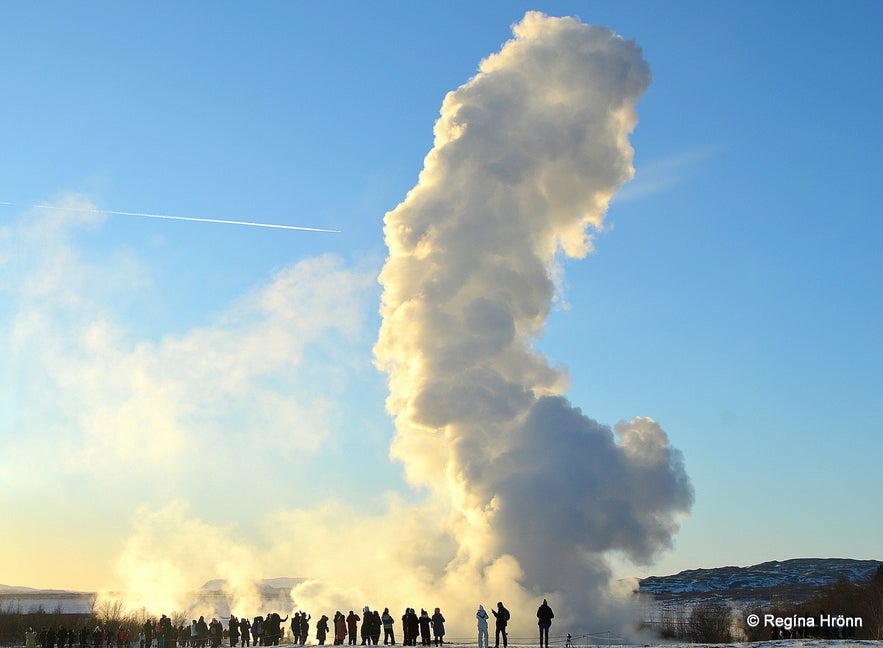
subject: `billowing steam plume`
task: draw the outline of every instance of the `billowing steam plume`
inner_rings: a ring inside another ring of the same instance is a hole
[[[308,491],[297,494],[304,508],[281,509],[282,496],[267,496],[268,483],[253,475],[235,484],[272,503],[255,531],[193,518],[205,501],[146,505],[135,512],[133,533],[118,563],[130,605],[161,613],[254,615],[266,611],[256,580],[283,575],[304,578],[291,589],[291,612],[300,609],[318,615],[362,608],[442,607],[450,638],[474,638],[476,606],[503,600],[512,612],[512,637],[534,637],[539,600],[547,597],[557,613],[553,633],[622,628],[623,612],[609,588],[611,552],[645,562],[668,545],[693,496],[678,453],[654,420],[639,417],[609,428],[586,417],[563,397],[568,379],[533,348],[553,304],[558,256],[581,257],[591,249],[590,229],[601,227],[609,199],[632,174],[629,134],[636,122],[635,105],[651,79],[638,47],[605,29],[530,12],[514,29],[516,37],[482,64],[478,76],[446,97],[419,183],[385,219],[389,258],[381,274],[383,323],[375,351],[377,363],[390,376],[388,407],[397,425],[391,455],[403,463],[408,481],[423,488],[413,499],[388,493],[385,510],[338,498],[315,502]],[[211,328],[128,351],[111,344],[92,344],[86,357],[47,352],[68,378],[66,394],[82,383],[89,410],[82,417],[89,458],[138,444],[157,430],[187,431],[189,447],[211,447],[222,424],[205,425],[219,411],[239,412],[247,430],[278,430],[288,446],[297,423],[323,417],[315,406],[298,405],[299,359],[309,343],[323,339],[358,317],[357,299],[370,275],[341,270],[327,259],[293,265]],[[51,279],[37,285],[39,298],[53,285],[67,310],[89,300],[69,300],[72,272],[57,273],[55,260],[73,257],[62,247],[50,256]],[[233,608],[211,611],[188,592],[210,579],[223,579]],[[111,457],[132,456],[165,475],[175,461],[128,452]],[[53,318],[31,316],[20,330],[42,332],[41,341],[63,338],[35,325]],[[295,446],[320,449],[324,431],[304,432]],[[91,325],[77,331],[77,339],[102,340]],[[250,440],[230,434],[225,441],[239,448]],[[254,411],[276,412],[276,418],[254,419]],[[287,388],[267,391],[266,376]],[[146,428],[129,423],[136,418],[158,422]],[[190,474],[190,461],[180,461],[179,471]],[[214,488],[218,469],[204,479]],[[159,447],[179,448],[171,437]],[[76,321],[93,322],[85,311]]]
[[[693,494],[678,451],[670,446],[665,432],[650,418],[636,418],[609,428],[589,418],[563,398],[567,378],[531,346],[543,329],[554,295],[553,275],[557,254],[582,258],[591,248],[590,228],[600,228],[611,197],[633,174],[628,136],[636,124],[635,106],[651,79],[638,47],[607,30],[570,19],[528,13],[500,52],[482,62],[478,76],[446,97],[435,130],[435,140],[417,184],[384,221],[389,257],[381,275],[383,324],[375,351],[378,365],[390,375],[388,407],[397,427],[391,455],[403,462],[409,482],[427,487],[439,509],[449,511],[446,523],[457,543],[444,572],[485,574],[504,558],[527,595],[557,594],[558,605],[575,623],[585,613],[602,614],[610,575],[606,555],[615,550],[643,563],[670,544],[679,516],[689,511]]]

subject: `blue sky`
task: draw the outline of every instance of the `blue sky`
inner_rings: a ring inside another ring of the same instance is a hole
[[[638,575],[805,556],[879,558],[883,529],[875,500],[881,489],[880,334],[881,4],[877,2],[513,2],[467,3],[90,3],[8,4],[1,48],[6,94],[0,108],[4,155],[0,156],[0,200],[23,206],[0,206],[0,329],[8,342],[0,413],[2,506],[20,521],[0,564],[9,584],[88,589],[120,585],[105,556],[130,556],[138,519],[177,500],[184,518],[233,527],[246,538],[281,509],[299,511],[318,502],[341,501],[380,516],[394,498],[418,502],[422,491],[406,484],[400,464],[387,459],[395,427],[384,409],[387,377],[372,366],[381,288],[376,279],[386,257],[382,220],[417,182],[444,96],[476,75],[479,62],[511,38],[511,26],[532,9],[608,27],[641,47],[654,79],[638,105],[639,122],[631,138],[636,176],[613,200],[592,255],[564,262],[563,294],[536,346],[570,373],[570,401],[603,425],[642,415],[656,419],[682,454],[696,500],[671,548],[650,565],[620,565],[621,573]],[[285,318],[296,332],[279,347],[298,356],[296,366],[277,374],[272,353],[251,373],[249,387],[267,409],[292,389],[292,412],[263,418],[248,409],[249,398],[207,400],[217,417],[197,434],[188,404],[247,355],[205,352],[278,334],[248,304],[265,303],[292,269],[309,283]],[[114,364],[128,366],[144,356],[160,367],[152,378],[185,366],[169,383],[148,381],[152,390],[179,390],[178,417],[146,425],[147,432],[121,441],[88,427],[105,415],[108,431],[144,423],[111,396]],[[48,212],[25,207],[39,203],[341,229],[337,235],[70,212]],[[60,541],[51,532],[64,519],[69,547],[37,569],[32,562]],[[124,454],[151,458],[143,472],[129,469]],[[284,430],[305,417],[316,423],[288,438]],[[93,337],[94,348],[64,334],[81,328]],[[154,447],[181,443],[186,457],[169,452]],[[260,393],[261,380],[278,381]]]

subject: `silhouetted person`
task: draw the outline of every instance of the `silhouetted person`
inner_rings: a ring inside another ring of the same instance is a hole
[[[491,610],[496,619],[495,648],[499,648],[500,638],[502,634],[504,648],[507,648],[507,634],[506,630],[510,615],[509,611],[504,607],[502,602],[498,602],[498,610]]]
[[[546,599],[544,599],[537,611],[538,624],[540,641],[540,648],[548,648],[548,637],[550,628],[554,614]]]
[[[363,616],[361,630],[361,645],[371,645],[371,637],[373,617],[369,607],[365,606],[363,609]]]
[[[410,608],[406,608],[402,618],[403,645],[408,646],[412,645],[410,636],[411,637],[409,624],[410,622]]]
[[[328,619],[327,615],[322,615],[317,623],[316,628],[317,633],[316,638],[319,645],[324,645],[329,628],[328,623]]]
[[[251,624],[247,618],[243,617],[239,622],[239,628],[241,644],[244,648],[250,646],[251,634]]]
[[[197,648],[204,648],[208,638],[208,625],[205,620],[204,616],[200,616],[196,623],[196,634],[194,640],[194,646]],[[192,633],[193,626],[191,626],[191,635]]]
[[[382,620],[379,611],[375,610],[371,614],[371,632],[370,636],[373,646],[378,644],[382,627]]]
[[[253,618],[251,629],[254,647],[255,646],[263,645],[264,622],[263,617],[259,615]]]
[[[351,645],[356,645],[357,641],[358,622],[362,619],[356,614],[351,609],[346,618],[349,639],[348,644]]]
[[[334,645],[342,645],[346,638],[347,634],[347,624],[345,616],[340,611],[336,611],[334,619],[334,628],[335,630]]]
[[[408,617],[408,626],[410,638],[410,645],[415,646],[417,645],[417,638],[419,634],[419,619],[414,608],[409,608]]]
[[[440,610],[440,608],[436,607],[434,613],[431,618],[434,643],[436,646],[440,646],[444,643],[443,639],[445,634],[445,619]]]
[[[215,618],[213,618],[209,625],[209,636],[211,648],[219,648],[222,640],[223,628],[221,623]]]
[[[381,621],[384,633],[384,645],[395,645],[394,628],[394,619],[391,615],[388,608],[385,608],[381,617]]]
[[[430,646],[430,630],[431,620],[426,610],[421,608],[421,613],[419,618],[419,622],[421,641],[421,646]]]

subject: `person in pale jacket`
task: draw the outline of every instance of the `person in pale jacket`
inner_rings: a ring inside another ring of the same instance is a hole
[[[488,615],[482,605],[480,604],[476,613],[478,633],[478,648],[488,648],[489,639],[488,626]]]
[[[28,628],[25,634],[26,644],[26,648],[37,648],[37,633],[32,627],[28,627]]]

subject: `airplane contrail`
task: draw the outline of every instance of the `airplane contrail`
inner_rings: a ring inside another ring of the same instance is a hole
[[[100,209],[65,207],[43,204],[25,204],[0,201],[0,205],[30,208],[37,208],[90,213],[95,213],[163,219],[226,224],[292,230],[332,233],[340,233],[340,230],[298,226],[279,224],[204,218],[136,212],[120,211]]]

